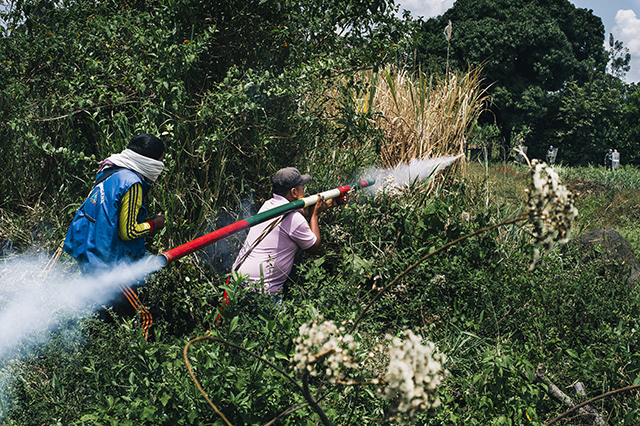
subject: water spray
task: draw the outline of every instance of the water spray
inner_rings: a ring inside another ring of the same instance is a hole
[[[293,210],[301,209],[315,204],[320,196],[327,200],[345,196],[352,189],[358,189],[370,186],[375,183],[375,179],[365,179],[349,185],[345,185],[320,193],[302,198],[249,217],[226,226],[158,255],[159,261],[165,265],[225,238]]]

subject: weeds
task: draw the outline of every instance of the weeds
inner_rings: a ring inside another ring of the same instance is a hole
[[[636,189],[640,188],[640,173],[636,167],[628,165],[615,170],[608,170],[603,167],[592,166],[573,168],[561,166],[554,167],[562,178],[568,180],[572,180],[587,181],[594,185],[600,185],[618,191]]]
[[[449,74],[445,79],[437,80],[420,72],[411,75],[407,70],[390,67],[376,75],[370,73],[364,78],[370,85],[369,92],[364,92],[359,102],[364,110],[370,109],[382,113],[377,120],[377,126],[382,129],[386,137],[381,150],[382,163],[387,167],[393,167],[401,163],[407,163],[412,160],[449,155],[456,155],[464,153],[467,137],[485,106],[487,95],[481,87],[481,70],[475,70],[463,75]]]
[[[388,342],[384,336],[425,336],[446,354],[448,374],[429,397],[441,401],[440,407],[411,412],[419,424],[539,424],[560,411],[531,379],[536,363],[545,363],[553,380],[566,385],[582,379],[592,395],[638,381],[640,359],[634,349],[640,345],[640,305],[636,290],[608,272],[610,265],[584,264],[572,248],[554,249],[542,254],[535,270],[527,271],[536,238],[532,230],[503,223],[522,219],[527,171],[517,165],[487,166],[481,171],[473,164],[442,180],[432,193],[415,184],[394,198],[389,194],[373,199],[361,195],[323,219],[325,250],[319,257],[300,256],[297,282],[290,285],[288,299],[279,309],[232,286],[222,287],[224,278],[203,255],[172,264],[150,278],[143,296],[164,313],[157,323],[155,343],[145,343],[131,321],[116,318],[114,325],[87,318],[80,344],[69,346],[56,339],[38,355],[20,364],[10,394],[5,423],[34,424],[213,424],[221,419],[194,389],[178,353],[194,335],[221,344],[192,347],[189,356],[201,388],[231,424],[308,424],[310,410],[337,424],[376,424],[387,422],[401,400],[399,391],[387,400],[377,398],[387,370],[387,353],[372,350]],[[376,144],[390,164],[438,151],[459,153],[483,98],[473,75],[431,85],[422,75],[414,81],[404,72],[389,70],[376,78],[389,87],[358,97],[348,87],[327,112],[340,119],[322,120],[323,98],[334,86],[296,98],[287,82],[262,75],[233,72],[196,106],[196,124],[190,109],[157,110],[150,106],[114,116],[113,122],[95,115],[106,152],[119,147],[138,122],[174,137],[167,158],[167,173],[154,189],[155,210],[164,210],[172,222],[152,246],[156,250],[175,246],[205,231],[223,204],[236,204],[248,193],[258,202],[268,195],[268,175],[281,163],[299,162],[313,172],[318,190],[348,181],[377,160]],[[44,209],[17,210],[19,189],[2,199],[0,236],[23,248],[40,239],[56,248],[75,199],[84,195],[95,159],[80,153],[79,144],[60,150],[60,139],[25,147],[46,157],[40,164],[50,171],[53,160],[65,161],[78,175],[72,183],[57,175],[48,175],[43,187],[58,188],[53,226],[39,228]],[[582,192],[575,202],[583,215],[576,220],[580,230],[615,222],[632,238],[636,202],[634,169],[624,167],[620,172],[556,168],[576,188],[582,179],[598,191]],[[300,327],[321,316],[354,325],[354,356],[360,369],[331,382],[328,378],[303,374],[296,383],[290,360],[295,356]],[[633,393],[605,400],[599,408],[619,424],[631,424],[640,409]],[[440,96],[450,116],[433,118],[442,124],[423,122],[431,115],[420,95]],[[444,96],[442,89],[476,98],[475,105],[460,105]],[[390,111],[381,115],[371,106],[375,95],[384,94]],[[265,93],[279,93],[283,114],[268,115],[273,101]],[[233,303],[220,310],[221,288],[233,293]],[[69,136],[72,124],[59,122],[60,134]],[[455,133],[442,126],[447,119],[458,122]],[[25,200],[34,200],[38,191],[25,191]],[[2,182],[9,186],[16,176],[10,173]],[[412,122],[412,128],[383,127]],[[46,133],[55,125],[41,123]],[[443,132],[455,138],[444,140]]]
[[[173,424],[213,423],[218,416],[200,402],[201,395],[191,387],[179,355],[181,336],[206,334],[247,349],[289,374],[299,327],[321,314],[336,321],[355,321],[383,285],[417,262],[417,266],[376,299],[354,336],[359,348],[355,354],[364,370],[349,377],[358,382],[370,382],[385,371],[384,357],[368,357],[370,349],[385,343],[384,334],[399,335],[407,327],[433,341],[447,357],[448,375],[435,395],[443,404],[416,416],[416,421],[426,424],[481,424],[507,422],[541,422],[560,413],[559,407],[544,397],[544,390],[527,379],[537,363],[544,362],[553,382],[568,384],[581,379],[591,395],[633,384],[640,373],[640,360],[631,349],[640,345],[640,305],[631,288],[595,264],[585,267],[570,247],[543,255],[535,272],[527,272],[533,242],[528,232],[490,230],[457,244],[424,262],[418,262],[442,245],[496,222],[496,210],[486,211],[473,204],[479,191],[487,189],[481,182],[456,178],[430,198],[408,190],[405,198],[376,200],[360,196],[334,213],[333,226],[325,225],[326,251],[319,257],[301,259],[300,284],[290,287],[290,299],[277,311],[236,289],[234,302],[222,312],[217,310],[222,280],[187,261],[158,272],[147,286],[147,292],[166,314],[155,330],[159,343],[144,344],[137,329],[125,321],[111,325],[88,321],[89,344],[71,349],[60,359],[51,356],[21,366],[28,387],[16,386],[8,412],[12,422],[46,421],[29,401],[43,400],[43,393],[62,394],[38,380],[40,370],[56,378],[54,388],[63,384],[67,397],[84,401],[76,415],[68,411],[69,424],[109,419],[124,424],[133,417],[138,425],[169,421]],[[233,347],[202,345],[191,348],[190,357],[202,387],[231,424],[260,424],[276,417],[281,424],[304,424],[311,406],[281,374]],[[392,406],[368,394],[364,386],[330,387],[322,378],[309,377],[309,390],[334,423],[376,424]],[[639,410],[632,393],[604,400],[599,409],[620,420]],[[489,177],[509,188],[506,178],[521,186],[521,174],[490,169]],[[504,215],[513,203],[504,191],[489,194]],[[225,317],[221,327],[212,328],[219,312]]]
[[[433,342],[423,346],[410,330],[405,330],[407,354],[397,354],[394,348],[389,349],[390,364],[385,375],[375,374],[363,384],[351,379],[345,380],[345,369],[359,370],[364,361],[352,357],[357,347],[353,334],[375,303],[410,272],[430,258],[475,236],[528,219],[534,223],[534,244],[550,252],[555,242],[566,243],[571,224],[577,215],[570,193],[559,183],[557,174],[544,164],[538,164],[534,159],[529,190],[529,214],[480,229],[449,242],[436,249],[430,249],[428,253],[406,268],[371,298],[355,321],[345,320],[339,330],[332,321],[312,321],[310,325],[303,324],[300,328],[300,336],[296,338],[296,353],[292,360],[299,377],[302,381],[301,385],[275,364],[233,343],[213,337],[195,338],[185,346],[184,357],[191,375],[207,401],[227,424],[231,424],[212,402],[193,374],[187,353],[191,343],[205,339],[216,341],[246,352],[275,370],[291,381],[325,426],[332,425],[331,421],[317,399],[312,396],[310,384],[312,378],[325,376],[330,383],[344,385],[388,384],[384,392],[388,400],[392,400],[387,417],[392,419],[395,414],[414,420],[417,414],[440,405],[440,399],[433,396],[443,377],[442,365],[439,361],[446,358],[436,352]],[[494,371],[494,376],[502,376],[504,367],[509,367],[513,376],[519,371],[506,361],[508,355],[484,359]],[[396,349],[405,346],[399,339],[387,334],[387,340],[392,340]],[[237,328],[238,317],[233,317],[230,328]],[[534,264],[540,257],[537,246],[534,250]],[[492,394],[501,395],[506,391],[493,388]],[[346,323],[351,323],[349,333],[344,335]],[[503,379],[507,384],[512,385],[512,379],[508,376]],[[531,371],[532,365],[524,362],[524,367]],[[374,352],[369,352],[369,358],[375,358]],[[425,388],[429,390],[430,397],[423,392]],[[362,372],[366,376],[371,375],[372,371]],[[404,357],[409,357],[409,361],[405,363]],[[325,387],[320,382],[320,391]],[[375,282],[372,289],[376,289]]]
[[[622,283],[606,263],[584,263],[584,257],[569,246],[541,254],[536,270],[527,271],[536,236],[528,227],[495,225],[522,216],[527,172],[518,166],[493,167],[486,163],[481,173],[474,165],[458,169],[431,188],[413,186],[397,197],[358,198],[322,219],[326,251],[318,257],[300,256],[297,282],[290,285],[288,298],[280,308],[225,283],[212,261],[202,254],[171,265],[149,278],[142,297],[162,311],[152,343],[145,343],[134,321],[116,317],[111,324],[88,317],[74,333],[59,331],[50,342],[14,364],[2,421],[11,424],[87,424],[158,425],[220,424],[220,415],[205,405],[186,372],[179,352],[194,335],[229,344],[199,345],[188,352],[201,387],[231,424],[313,424],[312,413],[338,424],[387,425],[401,395],[397,391],[386,400],[375,397],[387,370],[387,354],[371,350],[388,342],[385,336],[425,336],[448,355],[448,374],[427,401],[442,401],[437,409],[416,410],[414,423],[429,425],[541,423],[561,411],[532,380],[534,365],[545,362],[550,379],[565,386],[582,379],[592,395],[636,383],[640,374],[640,305],[637,284]],[[359,178],[363,170],[378,163],[391,167],[414,158],[461,153],[487,97],[480,87],[480,70],[439,80],[389,67],[378,73],[352,73],[346,60],[337,65],[326,54],[301,60],[304,48],[285,44],[287,56],[279,56],[280,38],[255,50],[250,39],[240,40],[265,57],[251,57],[255,67],[246,66],[245,50],[227,50],[237,39],[214,26],[208,9],[201,28],[193,28],[189,6],[158,3],[164,22],[176,22],[174,31],[158,31],[152,10],[109,2],[92,5],[107,19],[97,20],[82,2],[53,12],[84,17],[59,26],[51,38],[21,29],[13,34],[7,48],[5,93],[0,153],[8,166],[0,178],[0,239],[21,251],[41,243],[49,252],[57,247],[78,204],[90,188],[97,161],[123,148],[131,135],[141,131],[162,134],[167,143],[166,172],[153,189],[151,211],[164,211],[170,222],[149,246],[154,252],[177,246],[205,232],[225,206],[238,205],[246,197],[257,203],[269,196],[269,177],[278,167],[294,165],[315,176],[312,192]],[[615,172],[557,167],[558,173],[577,189],[578,231],[613,224],[637,247],[637,173],[628,166]],[[300,327],[322,315],[338,324],[356,322],[354,356],[360,369],[332,382],[320,375],[300,374],[300,388],[290,380]],[[598,407],[615,424],[634,424],[640,411],[636,392],[604,399]],[[247,24],[247,28],[262,29],[287,40],[295,27]],[[222,288],[233,294],[233,304],[220,308]],[[369,55],[383,45],[367,39]],[[267,60],[283,60],[275,74]],[[349,379],[368,386],[340,386]],[[39,49],[57,50],[58,55],[42,55]],[[231,55],[239,62],[218,64]],[[334,41],[333,28],[322,36]],[[360,52],[350,44],[343,52]],[[302,40],[315,32],[304,30]]]

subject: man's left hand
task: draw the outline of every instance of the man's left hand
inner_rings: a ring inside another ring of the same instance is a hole
[[[318,200],[315,205],[314,207],[313,214],[317,215],[322,212],[330,208],[335,206],[336,204],[334,199],[325,200],[323,196],[319,195],[318,196]]]

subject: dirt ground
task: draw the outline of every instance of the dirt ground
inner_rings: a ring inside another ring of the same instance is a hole
[[[583,199],[590,196],[596,196],[604,194],[608,189],[606,186],[587,181],[575,179],[565,179],[565,185],[567,189],[571,191],[577,199]]]

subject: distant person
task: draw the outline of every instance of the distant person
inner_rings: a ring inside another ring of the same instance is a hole
[[[123,262],[131,262],[142,258],[145,254],[145,236],[161,229],[166,225],[164,215],[158,215],[147,221],[146,195],[163,170],[164,143],[154,135],[140,134],[133,137],[125,150],[102,161],[92,190],[76,214],[67,233],[63,249],[77,260],[86,274],[95,274],[106,271]],[[153,321],[150,313],[139,300],[135,290],[126,285],[121,287],[122,295],[113,303],[114,309],[122,311],[133,311],[142,315],[145,340]]]
[[[320,231],[318,221],[319,214],[334,205],[334,200],[325,201],[319,194],[317,203],[304,211],[301,209],[255,226],[250,229],[244,244],[232,268],[249,275],[249,279],[256,287],[264,284],[264,288],[258,288],[257,291],[266,293],[271,295],[278,304],[282,299],[283,288],[292,270],[296,253],[301,249],[311,253],[317,252],[321,244]],[[304,186],[312,179],[308,174],[302,175],[296,168],[288,167],[278,171],[272,178],[273,188],[273,197],[265,202],[258,212],[260,213],[302,198],[304,197]],[[265,235],[263,233],[272,225],[276,226]],[[304,218],[309,216],[309,222]]]
[[[613,170],[617,170],[619,168],[620,164],[620,156],[619,152],[615,149],[614,148],[612,155],[612,168]]]
[[[604,158],[604,165],[607,170],[611,170],[612,168],[612,164],[613,150],[611,149],[609,149]]]
[[[552,145],[550,145],[550,146],[546,154],[546,155],[545,159],[547,164],[551,165],[554,163],[555,157],[554,153],[554,149]]]
[[[519,164],[524,164],[525,160],[525,155],[524,148],[521,144],[517,146],[516,153],[516,162]]]

